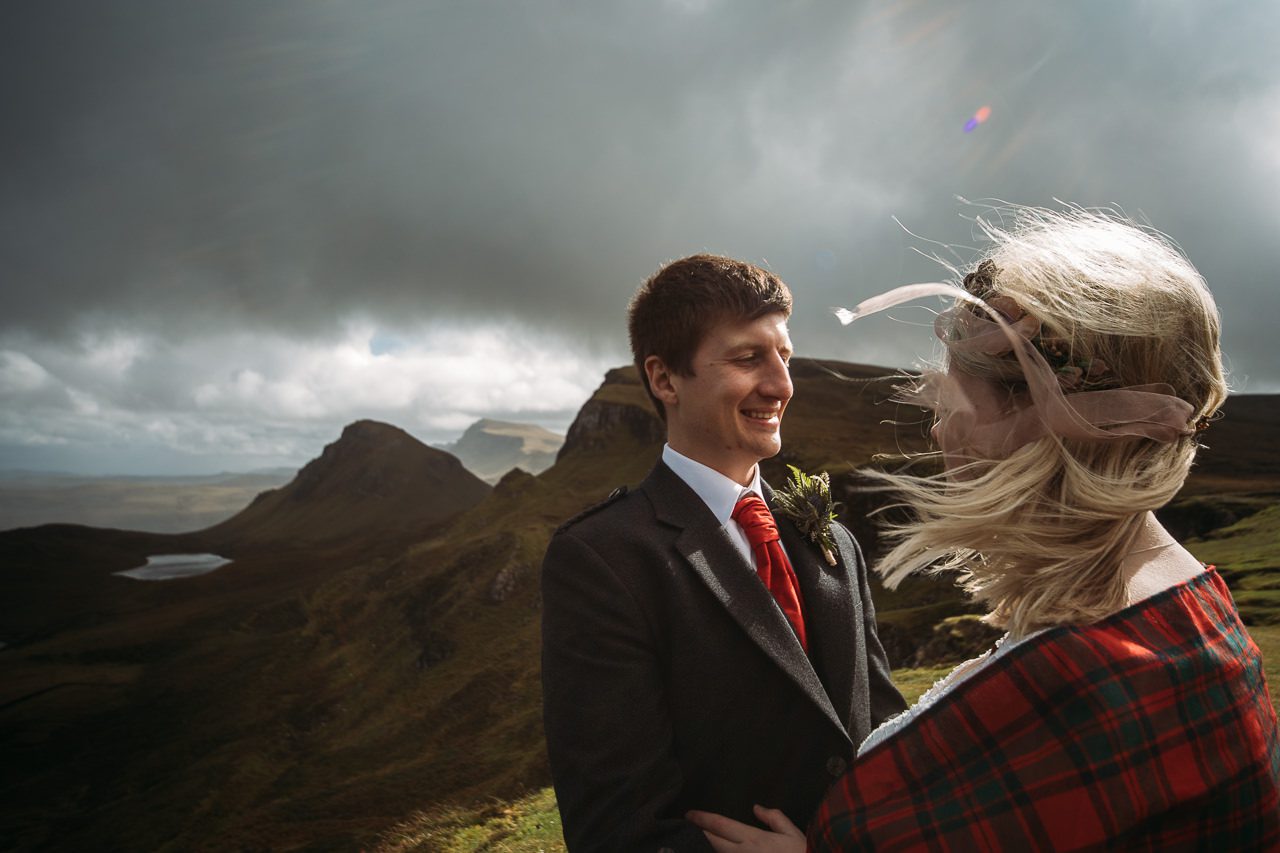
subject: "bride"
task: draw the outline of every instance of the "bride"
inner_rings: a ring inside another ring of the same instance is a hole
[[[866,301],[841,318],[847,321],[925,295],[947,295],[955,303],[934,324],[946,351],[944,369],[926,373],[906,395],[935,412],[933,435],[947,468],[939,477],[872,474],[903,497],[914,518],[890,532],[896,544],[877,567],[890,587],[918,570],[955,572],[962,586],[991,609],[987,619],[1008,632],[995,649],[956,668],[903,714],[887,721],[864,741],[850,771],[830,789],[806,835],[777,810],[756,807],[765,830],[702,811],[689,814],[717,851],[890,849],[1073,849],[1098,847],[1254,849],[1280,846],[1280,740],[1258,650],[1246,631],[1222,578],[1175,542],[1152,513],[1177,494],[1193,462],[1200,436],[1226,397],[1216,306],[1201,276],[1164,238],[1111,216],[1076,209],[1065,213],[1022,209],[1010,231],[982,222],[993,247],[962,285],[910,285]]]

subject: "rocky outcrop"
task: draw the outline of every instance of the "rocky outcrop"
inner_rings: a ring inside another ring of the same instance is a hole
[[[608,372],[603,383],[584,405],[571,425],[557,457],[557,461],[575,453],[607,449],[620,439],[647,444],[659,444],[665,440],[665,427],[653,409],[633,367],[612,369]]]

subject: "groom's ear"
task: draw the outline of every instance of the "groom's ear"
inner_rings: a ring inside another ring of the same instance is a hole
[[[666,408],[678,404],[678,396],[672,380],[673,374],[658,355],[650,355],[645,360],[643,365],[651,392]]]

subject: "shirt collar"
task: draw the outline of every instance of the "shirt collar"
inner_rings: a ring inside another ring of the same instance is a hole
[[[763,498],[758,463],[754,468],[751,482],[745,487],[717,471],[678,452],[667,443],[662,450],[662,461],[699,496],[722,526],[730,520],[735,505],[742,495],[753,492]]]

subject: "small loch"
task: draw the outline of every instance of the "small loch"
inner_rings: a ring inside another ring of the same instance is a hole
[[[200,554],[169,554],[149,556],[145,565],[114,573],[143,581],[159,581],[198,576],[211,572],[232,561],[219,555],[210,553]]]

